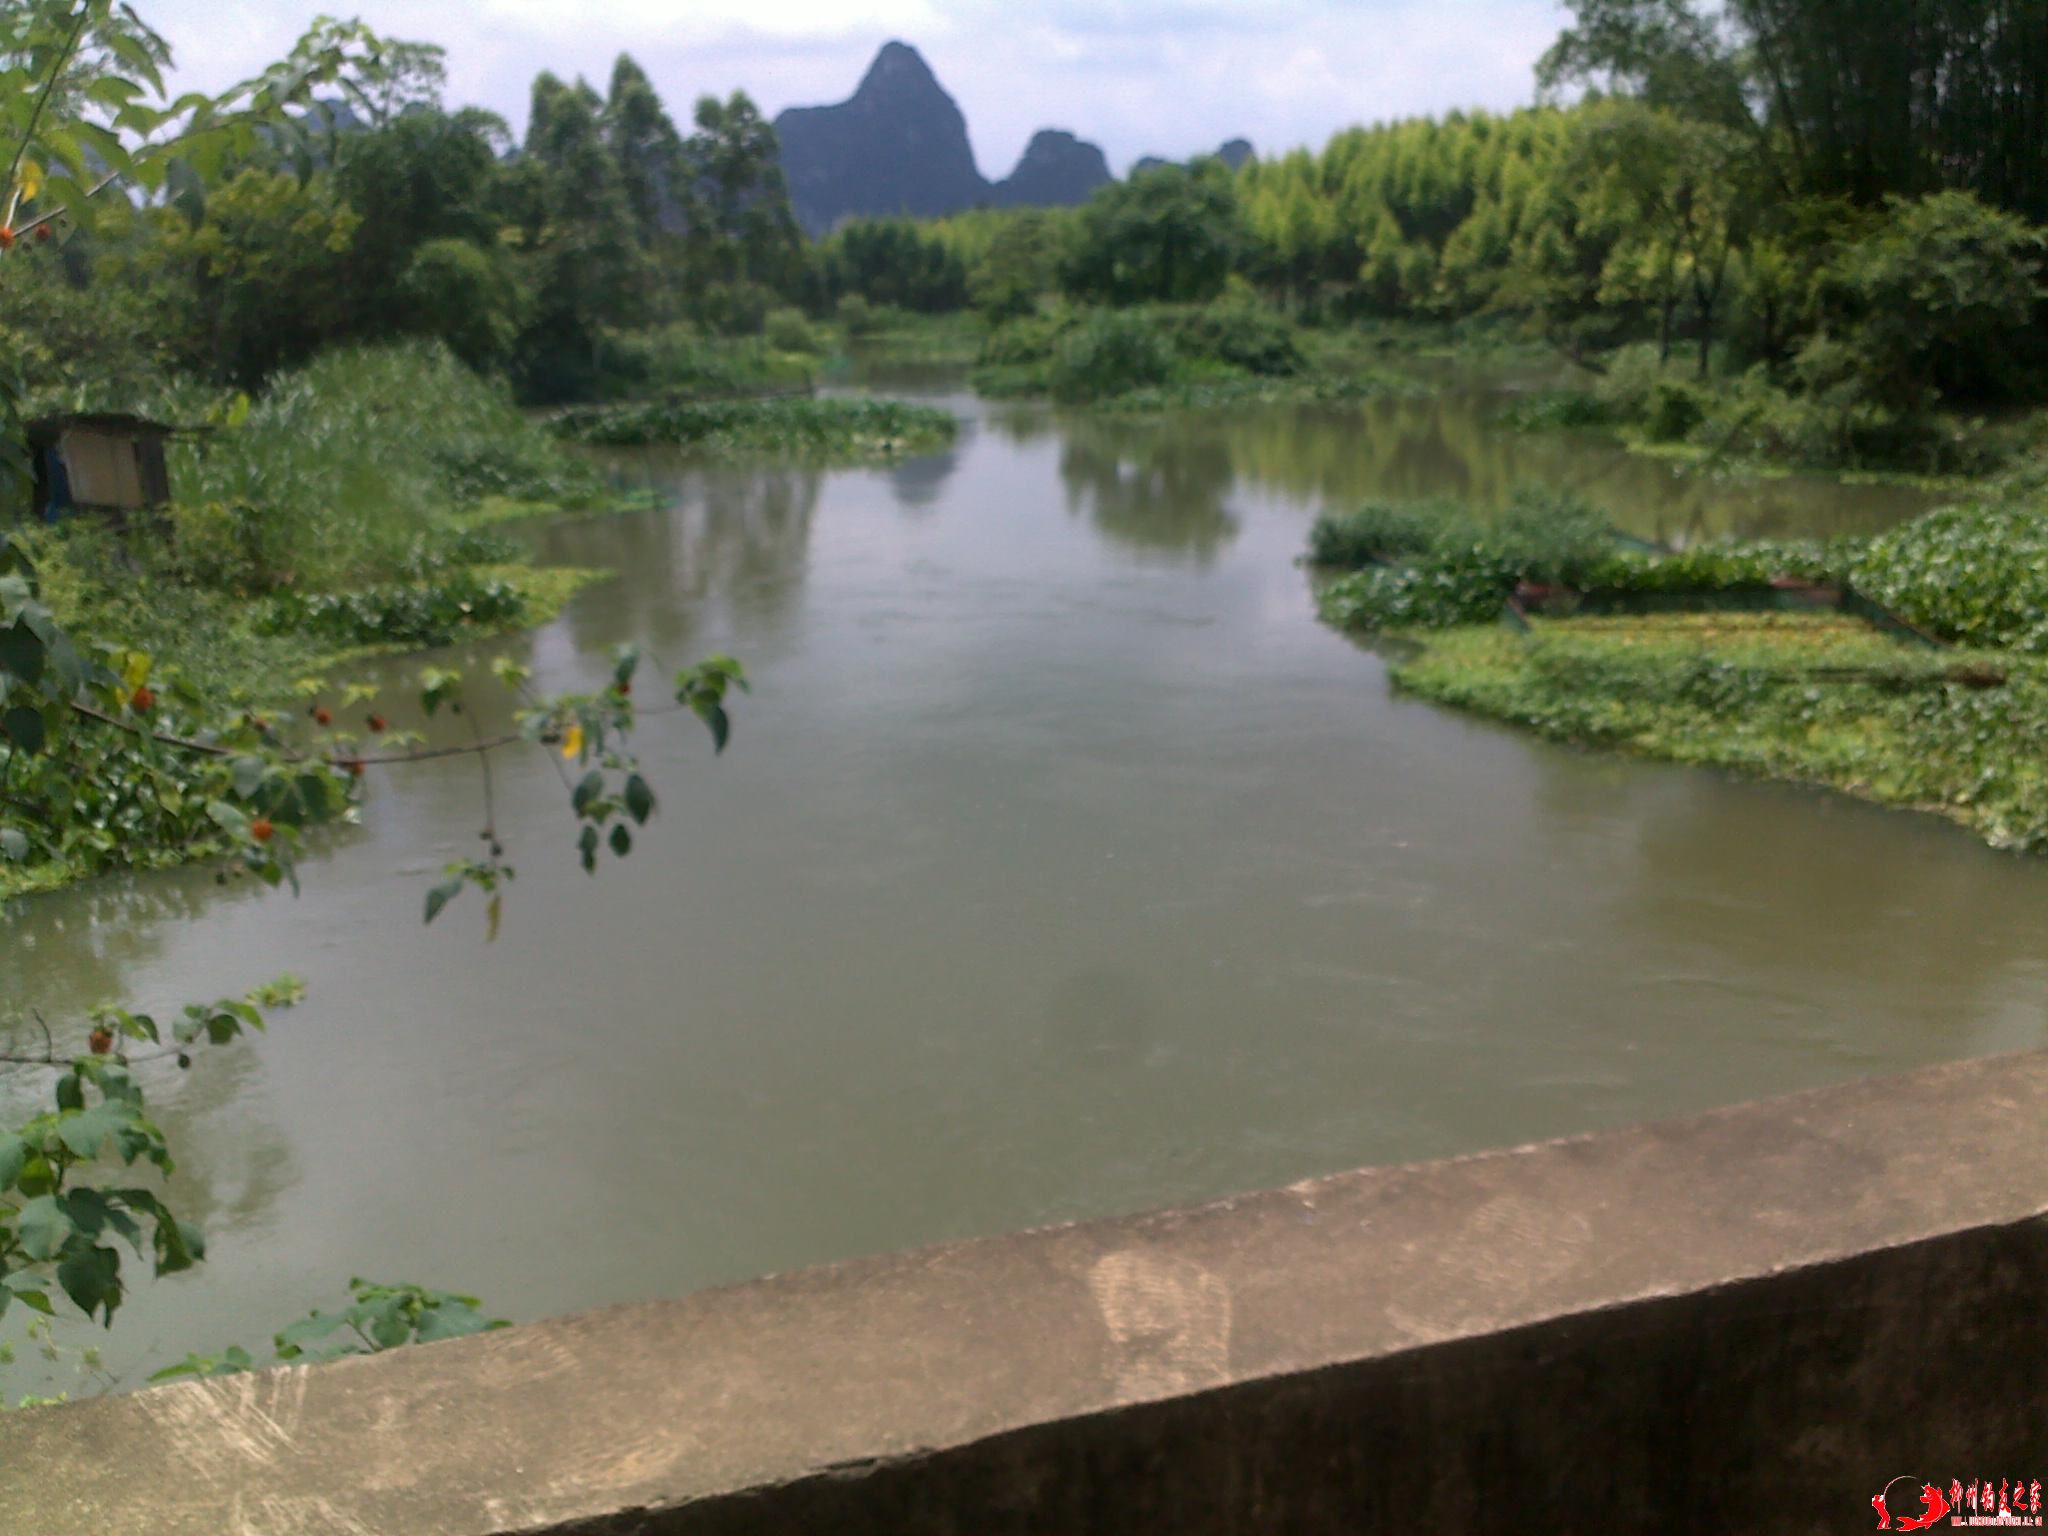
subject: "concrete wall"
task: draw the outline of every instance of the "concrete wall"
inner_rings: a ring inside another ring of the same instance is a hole
[[[1353,1173],[1193,1209],[1016,1235],[807,1271],[652,1305],[597,1312],[356,1362],[263,1373],[0,1417],[0,1531],[12,1536],[474,1536],[515,1531],[650,1536],[802,1531],[842,1536],[1439,1531],[1846,1532],[1875,1526],[1869,1499],[1892,1479],[2048,1478],[2048,1054],[1944,1067],[1665,1124],[1429,1165]]]

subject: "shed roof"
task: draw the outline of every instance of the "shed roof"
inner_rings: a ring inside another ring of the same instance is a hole
[[[30,441],[39,445],[53,443],[66,431],[81,429],[144,436],[165,437],[208,430],[203,427],[185,427],[159,422],[133,414],[104,412],[75,412],[47,415],[28,422],[26,428]]]

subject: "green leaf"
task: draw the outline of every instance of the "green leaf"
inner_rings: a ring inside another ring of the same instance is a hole
[[[632,846],[632,837],[627,827],[622,823],[614,824],[609,841],[612,850],[617,857],[624,858],[630,854]]]
[[[722,753],[728,743],[730,730],[728,718],[722,707],[716,704],[699,707],[697,712],[710,730],[714,741],[716,753]]]
[[[444,881],[431,889],[426,895],[424,922],[431,924],[447,904],[461,893],[465,883],[459,876]]]
[[[485,1317],[473,1306],[452,1302],[425,1309],[419,1321],[416,1332],[417,1343],[427,1343],[468,1336],[491,1330],[501,1325]]]
[[[24,705],[11,708],[0,714],[0,730],[22,751],[30,755],[40,754],[46,742],[45,721],[41,710]]]
[[[122,1298],[119,1255],[111,1248],[96,1246],[88,1248],[74,1248],[58,1266],[57,1273],[59,1284],[76,1305],[89,1316],[98,1311],[108,1325]]]
[[[14,827],[0,827],[0,855],[12,862],[24,862],[29,856],[31,846],[26,834]]]
[[[137,1117],[134,1104],[109,1099],[79,1114],[60,1117],[56,1130],[59,1139],[77,1158],[90,1159],[100,1156],[106,1141],[134,1122]]]
[[[7,1137],[0,1140],[0,1190],[11,1188],[19,1178],[28,1158],[28,1147],[19,1137]]]
[[[599,834],[596,826],[585,826],[579,839],[579,848],[582,865],[586,872],[594,872],[599,841]]]
[[[207,814],[216,825],[239,838],[247,837],[250,824],[249,818],[236,807],[222,800],[213,800],[207,804]]]
[[[74,1190],[62,1197],[64,1207],[78,1231],[88,1237],[96,1237],[109,1228],[141,1253],[141,1229],[129,1214],[110,1199],[108,1193],[88,1188]]]
[[[23,1249],[32,1259],[42,1263],[56,1258],[73,1233],[73,1223],[58,1196],[47,1194],[28,1201],[22,1208],[16,1224],[18,1236]]]
[[[652,814],[656,803],[654,794],[641,775],[634,773],[628,779],[625,787],[624,798],[627,809],[636,824],[644,825]]]
[[[82,1110],[84,1106],[83,1086],[77,1073],[73,1072],[59,1078],[55,1088],[55,1098],[59,1110]]]
[[[579,816],[585,814],[589,806],[604,793],[604,778],[601,770],[593,769],[585,775],[572,792],[572,807]]]
[[[15,1286],[12,1290],[12,1294],[25,1305],[46,1316],[55,1316],[55,1309],[46,1292],[40,1288],[34,1288]]]
[[[0,675],[11,675],[30,685],[36,684],[42,676],[45,654],[44,644],[25,622],[19,621],[0,631]]]
[[[347,1324],[347,1315],[316,1311],[308,1317],[288,1326],[274,1335],[274,1345],[280,1358],[289,1359],[294,1358],[304,1351],[307,1344],[327,1337]]]

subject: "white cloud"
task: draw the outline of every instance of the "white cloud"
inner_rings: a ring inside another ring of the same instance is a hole
[[[380,32],[437,42],[448,49],[451,99],[491,107],[520,123],[532,77],[542,69],[603,81],[619,51],[631,52],[646,68],[680,120],[699,93],[746,88],[767,111],[845,99],[881,42],[897,37],[917,45],[965,112],[984,173],[1006,175],[1035,128],[1060,126],[1101,144],[1118,170],[1145,153],[1185,156],[1242,134],[1267,151],[1321,141],[1343,125],[1465,106],[1507,107],[1530,99],[1532,64],[1563,23],[1557,0],[870,0],[689,0],[613,0],[603,5],[545,0],[359,0],[354,8]],[[159,0],[142,8],[176,47],[181,83],[218,88],[285,52],[311,13],[309,0]]]

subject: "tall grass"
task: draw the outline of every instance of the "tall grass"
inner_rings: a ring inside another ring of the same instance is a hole
[[[468,371],[437,343],[414,342],[394,346],[337,351],[275,381],[242,421],[174,451],[172,543],[176,560],[191,580],[236,591],[261,592],[288,587],[318,590],[412,575],[449,513],[493,495],[570,504],[591,499],[600,487],[595,471],[575,460],[517,411],[504,389]]]
[[[954,437],[958,424],[950,412],[933,407],[883,399],[804,397],[722,402],[653,402],[644,404],[571,408],[553,418],[558,434],[587,443],[617,446],[673,444],[708,454],[775,454],[856,458],[940,446]]]
[[[1256,305],[1228,302],[1209,305],[1156,305],[1120,309],[1066,309],[1012,320],[989,334],[976,377],[976,387],[989,394],[1046,393],[1071,404],[1111,400],[1136,392],[1232,380],[1292,378],[1307,366],[1292,327],[1281,317]]]

